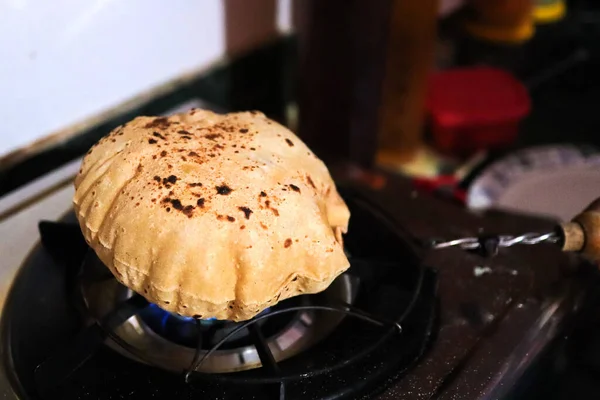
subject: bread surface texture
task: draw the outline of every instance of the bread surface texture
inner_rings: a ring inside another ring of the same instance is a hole
[[[343,249],[342,234],[347,231],[350,214],[326,167],[299,138],[286,128],[257,112],[218,114],[208,111],[196,109],[169,117],[138,117],[108,134],[89,151],[75,180],[74,208],[86,241],[121,283],[164,309],[184,316],[239,321],[249,319],[269,307],[291,296],[320,292],[350,266]]]

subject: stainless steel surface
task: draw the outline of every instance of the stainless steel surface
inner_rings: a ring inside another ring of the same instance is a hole
[[[50,194],[60,188],[71,184],[72,179],[79,170],[81,162],[81,158],[77,158],[71,162],[35,180],[16,191],[8,194],[0,198],[0,222],[28,206],[33,204],[41,199],[46,194]]]
[[[38,222],[43,219],[56,220],[68,210],[73,194],[73,188],[71,183],[72,175],[54,176],[59,181],[66,182],[61,186],[55,187],[52,191],[46,192],[46,186],[39,187],[39,193],[45,192],[43,196],[38,196],[34,202],[6,216],[6,218],[0,221],[0,263],[0,309],[4,309],[8,293],[21,266],[39,240],[39,235],[37,227]],[[4,342],[0,342],[0,351],[2,358],[0,365],[0,398],[9,400],[18,399],[6,371],[10,366]],[[29,199],[29,193],[35,192],[35,187],[27,187],[12,194],[10,198],[22,196]],[[0,199],[0,208],[5,209],[13,208],[8,203],[5,208],[3,203]],[[5,325],[0,321],[0,325]]]

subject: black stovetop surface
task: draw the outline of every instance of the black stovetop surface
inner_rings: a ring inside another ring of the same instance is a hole
[[[473,215],[457,207],[414,192],[407,180],[384,174],[386,182],[382,189],[370,190],[339,182],[353,215],[346,243],[353,263],[349,273],[363,280],[354,307],[382,321],[401,321],[402,333],[394,332],[392,324],[377,326],[347,316],[333,333],[311,349],[273,366],[266,357],[263,361],[267,367],[240,373],[217,375],[196,375],[193,384],[185,384],[182,373],[173,373],[126,358],[100,343],[107,335],[105,329],[85,329],[73,292],[77,284],[77,273],[89,251],[71,213],[60,221],[40,223],[42,244],[34,249],[23,265],[10,291],[2,319],[2,342],[6,349],[4,361],[10,363],[17,389],[22,398],[43,399],[161,398],[178,399],[198,398],[319,399],[354,398],[387,399],[477,399],[487,391],[503,387],[520,391],[534,382],[533,377],[519,376],[506,380],[506,373],[526,364],[528,373],[542,355],[555,347],[554,342],[571,334],[577,309],[593,308],[597,274],[589,267],[549,246],[511,248],[490,259],[456,249],[430,252],[421,244],[433,237],[444,238],[494,232],[511,233],[547,230],[552,222],[506,214]],[[567,312],[553,317],[558,323],[538,339],[540,319],[553,303]],[[531,334],[535,339],[525,353],[519,354],[520,343]],[[479,276],[473,273],[476,266],[488,266],[492,272]],[[511,392],[509,399],[534,398],[525,389],[523,398]],[[581,297],[588,297],[588,307],[581,307]]]
[[[105,322],[85,327],[77,300],[78,274],[88,250],[72,213],[57,222],[41,222],[40,229],[42,244],[35,249],[23,266],[11,290],[3,316],[3,339],[22,397],[34,399],[147,399],[151,398],[178,399],[204,398],[239,399],[332,399],[368,397],[384,391],[389,382],[400,380],[425,353],[435,331],[436,289],[436,274],[422,264],[419,246],[407,235],[379,213],[377,207],[349,191],[345,196],[353,215],[350,229],[345,241],[352,263],[349,274],[360,279],[359,291],[354,306],[356,310],[384,322],[381,327],[347,315],[332,334],[313,347],[287,360],[277,363],[270,361],[268,355],[261,355],[264,367],[248,371],[223,374],[194,373],[191,383],[185,383],[183,373],[174,373],[129,359],[101,344],[110,333]],[[124,305],[116,313],[131,312],[122,319],[145,308],[148,304],[143,300],[134,305]],[[392,322],[399,322],[402,328],[401,333]],[[280,303],[283,308],[294,299]]]

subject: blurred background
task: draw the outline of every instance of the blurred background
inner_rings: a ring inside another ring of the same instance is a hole
[[[48,4],[39,1],[19,0],[0,1],[0,27],[3,39],[0,43],[0,54],[2,58],[0,87],[6,98],[2,112],[3,128],[0,138],[0,155],[6,155],[48,135],[102,112],[174,78],[196,73],[222,61],[223,57],[242,53],[291,33],[294,27],[293,20],[292,0],[210,0],[198,2],[177,2],[167,7],[160,1],[138,1],[122,2],[107,0],[84,2],[61,0]],[[443,10],[453,9],[458,1],[443,1]],[[31,110],[36,110],[34,119],[30,117]]]
[[[592,0],[379,0],[211,0],[193,1],[35,0],[0,0],[0,90],[4,99],[0,112],[0,199],[55,170],[77,161],[92,145],[112,129],[138,115],[162,115],[198,106],[224,112],[257,109],[293,130],[326,162],[337,178],[352,178],[374,188],[384,184],[379,171],[405,176],[414,187],[473,210],[500,209],[565,221],[600,194],[600,25],[600,2]],[[552,396],[569,395],[584,388],[600,394],[599,345],[593,342],[579,354],[591,355],[587,362],[561,371],[561,378],[550,385]]]
[[[220,110],[258,109],[295,130],[327,163],[370,169],[376,167],[414,177],[418,185],[450,196],[475,208],[498,206],[566,218],[596,193],[590,183],[599,179],[588,167],[594,164],[600,120],[595,108],[598,20],[596,2],[580,0],[428,0],[417,5],[407,1],[381,0],[370,5],[359,1],[245,0],[214,0],[175,3],[101,0],[84,3],[66,0],[46,4],[38,1],[7,0],[0,2],[1,55],[0,88],[4,94],[0,140],[0,194],[5,194],[78,156],[115,125],[139,113],[160,114],[174,107],[192,107],[192,102]],[[533,201],[529,198],[555,186],[556,180],[569,185],[569,199],[549,204],[547,194]],[[525,179],[537,173],[533,185]]]

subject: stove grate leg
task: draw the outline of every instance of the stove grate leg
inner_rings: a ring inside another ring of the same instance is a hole
[[[42,393],[50,392],[60,385],[84,364],[98,349],[113,330],[148,305],[147,300],[141,296],[134,295],[108,314],[100,321],[84,329],[73,341],[36,367],[34,374],[38,390]]]
[[[267,370],[267,372],[274,376],[281,376],[281,371],[258,325],[254,324],[249,327],[249,328],[255,346],[263,367]],[[285,400],[285,381],[280,381],[275,388],[277,391],[277,399],[281,400]]]

